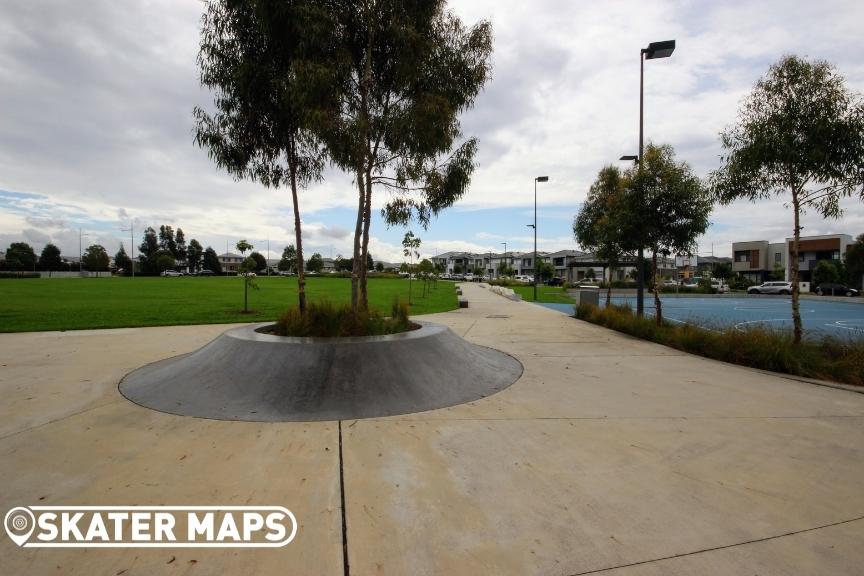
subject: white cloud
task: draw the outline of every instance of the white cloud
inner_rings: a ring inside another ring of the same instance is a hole
[[[462,210],[498,207],[524,209],[533,203],[533,177],[543,174],[551,177],[539,190],[542,218],[569,220],[573,215],[554,207],[578,205],[599,168],[625,154],[635,154],[638,142],[639,49],[649,41],[676,38],[679,47],[671,58],[645,64],[645,139],[668,143],[703,176],[716,166],[720,151],[717,133],[735,119],[738,103],[772,62],[786,52],[829,59],[846,75],[850,87],[864,91],[864,48],[859,40],[864,4],[853,0],[745,2],[627,1],[612,2],[453,0],[450,7],[468,22],[491,18],[495,34],[494,77],[463,120],[464,132],[480,138],[479,164],[469,194],[456,206]],[[120,230],[134,217],[138,239],[141,226],[169,223],[219,250],[242,237],[270,240],[273,254],[291,240],[293,216],[290,192],[232,180],[192,144],[192,107],[209,104],[210,96],[198,86],[195,62],[202,3],[185,0],[67,3],[32,0],[0,6],[0,99],[0,189],[41,195],[0,206],[0,240],[22,238],[29,227],[61,243],[64,251],[77,253],[78,226],[112,250],[128,236]],[[324,182],[300,194],[306,242],[311,249],[350,253],[352,225],[334,221],[331,211],[356,207],[356,190],[351,176],[329,169]],[[723,246],[741,236],[781,234],[788,215],[775,202],[718,209],[701,248]],[[496,244],[465,229],[447,232],[457,239],[426,244],[423,249],[483,251]],[[852,201],[842,222],[823,222],[809,215],[806,229],[856,232],[864,227],[864,207]],[[372,248],[388,258],[401,258],[401,246],[378,239]],[[574,246],[569,237],[540,238],[541,250]],[[534,244],[522,238],[510,240],[525,250]],[[386,196],[378,192],[374,205],[379,209]],[[373,229],[380,239],[395,234]]]

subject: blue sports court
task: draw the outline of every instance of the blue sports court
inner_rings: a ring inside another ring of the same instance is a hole
[[[681,297],[667,295],[662,298],[663,316],[669,321],[694,324],[707,329],[714,329],[732,326],[741,330],[755,326],[777,329],[792,329],[791,299],[787,297],[761,296]],[[829,335],[842,338],[864,338],[864,304],[859,297],[848,302],[807,297],[800,300],[800,309],[804,330],[811,335]],[[636,309],[636,296],[613,297],[614,304],[627,304]],[[573,314],[573,306],[568,304],[545,304],[543,305],[568,314]],[[649,295],[644,300],[646,314],[654,315],[654,297]],[[605,295],[601,294],[600,301],[601,306],[605,305]]]

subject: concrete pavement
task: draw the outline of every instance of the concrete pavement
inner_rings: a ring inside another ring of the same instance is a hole
[[[446,324],[468,340],[513,354],[526,367],[522,378],[503,392],[469,404],[404,416],[341,422],[348,572],[344,567],[338,423],[254,423],[210,421],[158,413],[129,403],[115,391],[123,373],[150,361],[194,350],[227,327],[211,326],[0,335],[0,512],[21,504],[235,504],[286,505],[301,524],[295,542],[277,550],[24,550],[0,538],[0,574],[490,574],[612,574],[625,576],[664,574],[861,574],[864,554],[864,394],[816,386],[696,357],[596,327],[529,303],[511,301],[469,283],[462,288],[472,307],[423,318]]]

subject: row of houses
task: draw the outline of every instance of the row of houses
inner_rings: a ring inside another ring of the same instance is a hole
[[[705,256],[690,256],[671,258],[657,258],[660,277],[681,280],[709,273],[718,265],[731,263],[733,273],[739,273],[753,283],[760,283],[779,275],[790,281],[789,263],[793,238],[787,238],[784,242],[774,243],[764,240],[733,243],[733,257]],[[513,269],[515,275],[534,276],[534,252],[512,252],[502,253],[446,252],[432,258],[433,263],[440,264],[448,274],[476,272],[495,278],[499,277],[502,262]],[[555,275],[569,282],[575,282],[590,278],[609,280],[609,266],[604,260],[591,253],[574,250],[562,250],[555,252],[537,252],[537,260],[553,265]],[[801,237],[799,244],[799,269],[800,281],[810,283],[812,272],[821,260],[836,262],[844,260],[847,247],[854,242],[852,236],[845,234]],[[613,280],[625,279],[635,268],[635,258],[627,258],[615,269]]]
[[[431,259],[433,264],[440,265],[448,274],[469,273],[478,273],[495,278],[499,278],[502,264],[512,269],[514,275],[534,276],[535,267],[534,252],[509,251],[505,253],[495,253],[449,252],[437,255]],[[594,254],[576,250],[562,250],[555,252],[537,252],[537,261],[547,263],[554,268],[554,275],[572,283],[588,279],[609,280],[610,274],[609,264]],[[635,270],[636,258],[626,258],[611,272],[613,280],[624,280]],[[661,277],[678,277],[675,259],[662,257],[657,260]]]

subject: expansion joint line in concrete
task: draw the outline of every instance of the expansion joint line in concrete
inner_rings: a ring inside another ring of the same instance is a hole
[[[343,550],[343,576],[350,576],[350,571],[348,549],[347,522],[346,500],[345,495],[344,472],[343,446],[342,431],[342,421],[338,420],[338,427],[339,455],[339,471],[340,489],[341,511],[342,544]]]
[[[864,520],[864,514],[853,518],[804,529],[746,541],[688,552],[662,557],[619,565],[591,570],[572,574],[571,576],[584,576],[592,574],[596,574],[653,563],[696,555],[709,552],[728,549],[746,545],[759,543],[796,535]]]
[[[17,435],[35,430],[39,428],[63,421],[70,418],[84,414],[90,411],[98,409],[122,401],[124,398],[118,398],[107,402],[86,408],[76,412],[59,417],[55,419],[44,422],[19,430],[14,431],[0,437],[0,441],[10,438]]]

